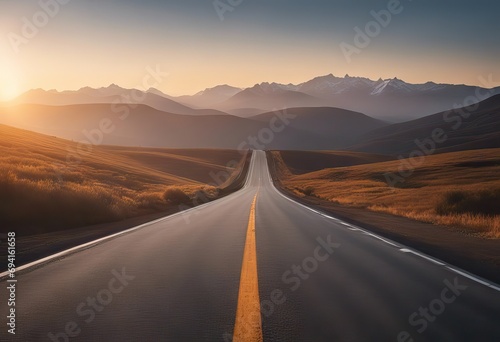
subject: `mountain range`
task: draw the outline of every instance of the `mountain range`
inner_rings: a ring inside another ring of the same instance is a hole
[[[297,107],[335,107],[363,113],[372,117],[391,122],[402,122],[461,106],[465,99],[473,99],[476,103],[500,92],[500,87],[490,88],[463,85],[439,84],[432,82],[421,84],[411,84],[397,78],[373,81],[367,78],[350,76],[338,77],[331,75],[321,76],[300,84],[261,83],[244,89],[227,85],[221,85],[206,89],[194,95],[173,97],[153,88],[147,90],[125,89],[113,84],[108,87],[95,89],[87,87],[74,91],[58,92],[54,90],[47,91],[39,89],[28,91],[13,101],[17,104],[30,104],[63,105],[97,103],[111,103],[115,102],[144,104],[159,110],[177,114],[190,115],[215,115],[230,114],[243,117],[248,117],[274,110]]]
[[[64,91],[60,92],[53,90],[34,89],[24,93],[14,100],[9,104],[37,104],[53,106],[105,103],[118,105],[125,104],[145,104],[157,110],[169,112],[184,115],[225,115],[226,113],[212,109],[195,109],[180,103],[174,100],[157,90],[152,88],[147,91],[143,91],[136,89],[127,89],[113,84],[107,87],[97,88],[84,87],[76,91]]]
[[[239,148],[297,150],[350,150],[396,156],[413,152],[426,144],[436,153],[462,150],[500,147],[500,95],[496,95],[475,105],[442,112],[403,123],[389,124],[361,113],[333,107],[307,107],[278,110],[244,118],[226,114],[214,115],[188,115],[165,112],[143,104],[121,105],[115,108],[108,103],[50,106],[52,105],[26,104],[0,106],[0,123],[59,137],[94,144],[183,148],[194,148],[198,147],[235,149]],[[443,141],[428,143],[437,128],[447,137]]]
[[[199,116],[175,114],[158,110],[143,104],[133,105],[122,105],[119,111],[113,111],[111,105],[102,103],[56,106],[33,104],[24,104],[0,108],[0,123],[78,142],[83,141],[96,145],[110,145],[185,148],[218,148],[237,149],[241,147],[259,149],[269,148],[284,149],[308,149],[341,147],[355,142],[358,137],[374,129],[382,127],[387,124],[363,114],[335,108],[297,108],[266,113],[250,118],[245,118],[229,115],[205,115]]]
[[[444,141],[434,144],[433,153],[469,149],[500,147],[500,94],[500,88],[487,89],[462,85],[450,85],[430,83],[415,85],[396,79],[372,81],[366,78],[346,76],[342,78],[328,75],[297,85],[290,84],[262,83],[245,89],[224,85],[210,88],[191,96],[172,97],[153,87],[145,91],[123,88],[114,84],[101,88],[85,87],[75,91],[30,90],[9,103],[0,104],[0,123],[73,140],[96,144],[183,148],[205,147],[235,149],[240,148],[269,149],[324,150],[342,149],[395,156],[410,153],[420,147],[417,141],[427,141],[438,128],[447,137]],[[378,110],[384,114],[397,113],[398,122],[394,123],[373,114]],[[433,110],[439,108],[429,115],[421,116],[424,111]],[[418,118],[412,119],[410,113],[416,114],[418,109]],[[349,107],[365,108],[364,112]],[[457,103],[468,103],[458,107]]]
[[[479,101],[496,94],[500,94],[500,87],[489,89],[473,86],[461,85],[439,84],[428,82],[424,84],[410,84],[396,78],[374,81],[367,78],[346,76],[341,78],[329,74],[297,85],[290,84],[286,85],[274,83],[262,83],[246,89],[214,107],[221,110],[230,112],[236,108],[256,107],[262,109],[276,109],[289,107],[320,106],[336,107],[364,113],[370,116],[392,122],[401,122],[457,107],[461,105],[465,98],[474,98]]]

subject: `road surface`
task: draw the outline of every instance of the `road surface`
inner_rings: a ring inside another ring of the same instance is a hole
[[[151,223],[129,232],[75,251],[17,273],[15,335],[7,333],[6,320],[8,313],[6,288],[9,284],[2,278],[2,341],[326,341],[500,341],[500,289],[489,283],[400,245],[307,208],[281,195],[272,185],[264,152],[258,150],[253,156],[248,179],[244,189],[217,201]]]

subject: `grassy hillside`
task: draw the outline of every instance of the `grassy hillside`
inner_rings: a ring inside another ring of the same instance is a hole
[[[341,167],[373,163],[394,160],[395,158],[388,156],[356,152],[336,151],[281,151],[280,154],[287,166],[293,174],[301,174],[321,170],[327,168]]]
[[[0,124],[0,225],[7,229],[14,229],[21,235],[69,228],[117,220],[163,210],[178,204],[177,199],[164,194],[174,194],[180,190],[190,198],[199,195],[199,191],[204,191],[207,197],[216,196],[218,190],[214,185],[219,186],[237,166],[235,162],[239,161],[243,158],[237,151],[219,150],[182,150],[123,148],[104,146],[92,146],[90,151],[84,146],[65,140],[6,126]],[[232,160],[229,169],[225,166]]]
[[[331,168],[299,175],[293,173],[288,167],[287,158],[282,157],[282,152],[272,152],[281,175],[283,185],[299,196],[314,196],[344,205],[366,208],[370,210],[390,213],[432,223],[456,227],[466,232],[496,238],[500,237],[500,173],[500,148],[448,153],[430,156],[407,177],[395,187],[389,186],[386,181],[387,172],[398,176],[402,161],[392,161],[345,167]]]

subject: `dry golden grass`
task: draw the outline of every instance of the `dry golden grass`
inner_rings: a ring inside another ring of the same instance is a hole
[[[242,159],[238,151],[210,150],[201,150],[133,149],[110,147],[93,147],[90,154],[75,153],[79,146],[72,142],[6,126],[0,124],[0,225],[7,229],[14,229],[21,235],[107,222],[163,210],[172,205],[164,196],[166,190],[174,188],[183,192],[191,198],[199,196],[201,191],[211,198],[217,195],[217,187],[207,184],[213,182],[211,173],[225,171],[229,174],[235,170],[225,167],[229,161]]]
[[[340,151],[296,151],[290,150],[288,151],[280,151],[280,155],[289,170],[295,174],[302,174],[316,171],[328,168],[333,168],[358,165],[395,160],[395,158],[393,157],[382,155],[358,152]]]
[[[301,175],[294,175],[287,171],[282,171],[284,185],[301,197],[308,193],[323,199],[345,205],[366,208],[371,210],[389,213],[431,223],[456,227],[466,232],[492,238],[500,238],[500,216],[496,213],[486,214],[477,212],[473,209],[439,215],[437,209],[452,191],[466,191],[471,196],[479,196],[489,190],[500,189],[500,149],[485,149],[450,153],[428,156],[423,163],[415,168],[412,174],[396,187],[391,187],[387,184],[384,174],[389,173],[397,174],[401,161],[394,161],[322,170]],[[278,160],[279,168],[283,169],[284,160]],[[500,207],[500,203],[494,203],[491,207]],[[279,159],[278,152],[273,152],[274,157]],[[495,196],[494,201],[499,202]]]

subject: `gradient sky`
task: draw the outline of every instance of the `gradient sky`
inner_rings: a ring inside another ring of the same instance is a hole
[[[221,22],[211,0],[59,0],[68,4],[61,5],[57,14],[31,38],[15,52],[11,43],[14,34],[22,38],[23,17],[33,22],[34,15],[42,19],[40,3],[49,3],[57,0],[26,1],[0,0],[0,100],[5,100],[31,88],[58,89],[77,89],[84,86],[100,87],[115,83],[125,87],[139,87],[148,67],[158,66],[170,74],[157,88],[172,95],[190,94],[218,84],[228,84],[244,87],[265,81],[285,83],[299,83],[324,74],[363,76],[374,79],[397,77],[413,83],[423,83],[429,80],[446,83],[480,84],[479,77],[493,74],[494,86],[500,85],[500,3],[496,0],[465,1],[461,0],[401,0],[402,12],[393,16],[388,26],[382,29],[359,54],[352,55],[352,61],[348,63],[339,46],[342,42],[353,44],[356,26],[362,29],[373,19],[369,11],[386,9],[389,0],[244,0],[230,12],[226,12]]]

